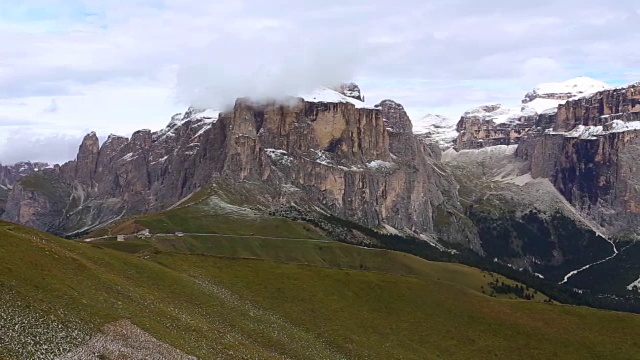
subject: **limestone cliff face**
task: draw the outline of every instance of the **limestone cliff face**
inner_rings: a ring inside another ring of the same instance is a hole
[[[23,162],[19,162],[11,165],[0,165],[0,186],[10,188],[23,177],[46,168],[48,167],[48,164],[43,162],[34,162],[27,161]]]
[[[3,215],[3,218],[11,219],[15,222],[46,231],[57,232],[65,220],[67,208],[71,197],[71,190],[66,185],[60,174],[50,170],[43,170],[25,177],[14,186],[8,198],[6,211]]]
[[[35,182],[29,177],[19,183],[24,189],[25,183],[29,192],[14,190],[9,198],[4,218],[16,222],[28,224],[36,228],[61,234],[67,234],[90,229],[122,216],[149,212],[166,208],[192,192],[203,183],[202,179],[214,173],[207,165],[203,166],[196,172],[199,163],[203,136],[212,126],[204,112],[192,109],[188,114],[175,116],[167,128],[155,133],[148,130],[137,131],[129,138],[112,135],[100,146],[97,136],[91,132],[81,143],[76,160],[43,171]],[[57,223],[46,220],[51,218],[59,218]]]
[[[96,227],[121,216],[158,211],[167,208],[196,190],[222,178],[245,182],[255,182],[282,189],[296,188],[304,194],[304,200],[297,205],[320,207],[335,215],[372,227],[386,225],[415,234],[435,238],[438,231],[434,225],[434,208],[444,212],[459,209],[454,180],[440,169],[428,146],[410,133],[411,123],[405,124],[409,131],[398,133],[388,130],[383,118],[390,114],[388,108],[378,109],[347,101],[338,102],[308,101],[298,98],[286,103],[254,103],[248,99],[238,99],[231,111],[218,114],[208,110],[190,109],[183,115],[175,115],[167,128],[157,132],[145,130],[134,133],[131,139],[112,135],[100,147],[94,134],[87,135],[82,143],[76,160],[50,170],[50,181],[66,190],[52,194],[32,188],[29,192],[17,191],[12,194],[6,219],[31,225],[37,228],[67,234]],[[477,239],[470,235],[461,218],[460,231],[443,230],[445,240],[465,243],[477,248]],[[291,197],[283,189],[280,204],[297,203],[297,198]],[[62,217],[56,228],[38,219]],[[394,110],[396,115],[409,120],[401,107]]]
[[[7,199],[11,190],[20,179],[33,173],[48,167],[48,163],[38,162],[21,162],[10,165],[0,165],[0,215],[4,214]]]
[[[539,114],[526,107],[510,108],[497,104],[492,105],[484,105],[466,112],[461,118],[457,125],[458,136],[454,142],[454,149],[476,149],[499,145],[512,145],[519,144],[524,137],[541,132],[552,124],[555,119],[555,112],[546,112]]]
[[[539,133],[551,127],[556,126],[558,131],[567,131],[573,129],[580,119],[594,118],[596,113],[607,115],[624,112],[619,105],[635,95],[638,91],[632,91],[628,94],[620,94],[607,90],[610,86],[599,81],[584,77],[580,77],[559,83],[549,83],[541,84],[525,95],[521,105],[514,107],[509,107],[498,104],[480,106],[464,113],[457,126],[458,136],[454,143],[456,149],[474,149],[490,146],[519,144],[524,137]],[[611,108],[604,108],[605,104],[611,104]],[[576,107],[576,102],[584,105]],[[585,102],[585,97],[591,100]],[[630,92],[624,89],[623,93]],[[617,100],[608,99],[612,97]]]
[[[556,119],[553,127],[554,131],[570,131],[579,125],[590,126],[601,126],[613,120],[634,121],[640,120],[640,84],[636,84],[625,88],[606,90],[598,92],[590,96],[568,101],[558,106]]]
[[[569,101],[559,106],[553,123],[547,132],[527,136],[517,149],[517,156],[528,161],[530,171],[534,178],[543,177],[549,178],[566,199],[581,213],[592,219],[616,237],[632,237],[639,233],[640,208],[638,207],[640,190],[638,159],[640,155],[640,122],[640,86],[634,85],[626,88],[601,91],[587,97]]]
[[[640,173],[637,163],[640,153],[640,130],[605,134],[594,139],[584,139],[559,135],[544,135],[535,139],[528,140],[526,149],[523,144],[518,150],[518,155],[529,160],[532,177],[547,177],[564,197],[581,213],[594,220],[614,237],[625,237],[640,233],[640,208],[638,204],[640,200],[640,184],[638,180]]]
[[[392,132],[397,133],[412,133],[413,129],[411,121],[402,105],[392,100],[387,99],[380,102],[380,103],[375,106],[380,109],[383,115],[383,120],[387,129]]]

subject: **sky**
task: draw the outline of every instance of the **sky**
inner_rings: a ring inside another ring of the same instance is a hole
[[[182,112],[190,105],[225,108],[238,96],[274,96],[302,93],[319,86],[348,81],[356,81],[370,104],[389,97],[403,104],[415,122],[429,112],[457,118],[467,109],[488,102],[515,105],[538,83],[587,76],[616,85],[640,81],[640,3],[628,0],[599,1],[579,0],[496,1],[487,3],[470,0],[425,1],[421,0],[335,0],[317,1],[270,0],[1,0],[0,9],[0,164],[25,160],[63,162],[74,158],[82,136],[93,130],[103,139],[111,133],[126,135],[143,128],[155,130],[165,127],[174,113]]]

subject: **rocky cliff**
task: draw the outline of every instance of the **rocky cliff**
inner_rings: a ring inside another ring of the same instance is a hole
[[[554,185],[571,204],[581,213],[594,220],[614,237],[636,237],[639,232],[640,208],[638,208],[640,185],[637,180],[640,174],[636,164],[640,151],[640,85],[632,85],[628,87],[601,91],[589,96],[569,101],[558,106],[557,113],[553,118],[553,123],[546,132],[527,136],[517,150],[517,156],[528,161],[530,172],[534,178],[542,177],[550,179]]]
[[[512,108],[504,106],[500,104],[491,104],[478,107],[465,112],[462,116],[456,127],[458,135],[455,141],[455,149],[472,149],[500,145],[508,145],[517,144],[522,136],[526,134],[534,128],[537,117],[537,113],[531,109],[525,106],[521,108]]]
[[[556,122],[556,112],[558,119],[565,117],[563,106],[575,101],[590,94],[610,88],[607,84],[585,77],[581,77],[558,83],[547,83],[541,84],[525,95],[521,105],[511,107],[498,104],[483,105],[469,110],[463,114],[456,128],[458,135],[454,142],[455,149],[475,149],[490,146],[519,144],[524,137],[542,132],[553,126]]]
[[[472,149],[498,145],[517,145],[516,157],[526,161],[527,165],[523,173],[529,172],[533,179],[548,178],[554,186],[575,209],[598,226],[607,230],[609,235],[619,238],[634,237],[640,232],[638,201],[639,184],[636,179],[640,176],[634,161],[640,155],[638,138],[640,131],[640,85],[636,84],[620,88],[610,88],[592,93],[584,93],[580,96],[568,90],[561,91],[565,83],[552,85],[547,84],[528,94],[523,101],[528,104],[537,101],[561,101],[554,108],[538,113],[526,108],[506,108],[498,105],[484,106],[465,113],[458,124],[459,135],[456,141],[456,149]],[[592,82],[594,88],[602,88],[606,85]],[[549,93],[552,89],[558,92],[554,94]]]
[[[175,115],[165,129],[157,132],[142,129],[128,138],[112,135],[101,146],[95,133],[87,135],[80,146],[77,159],[17,184],[10,196],[5,219],[53,232],[67,234],[96,228],[122,216],[159,211],[168,208],[195,191],[221,178],[238,182],[267,184],[281,192],[280,198],[273,206],[290,204],[317,209],[373,227],[391,228],[421,236],[429,241],[439,238],[453,242],[461,242],[480,251],[476,236],[462,217],[453,221],[456,225],[440,229],[434,220],[436,213],[454,212],[460,207],[453,179],[443,171],[428,145],[413,136],[410,122],[401,105],[388,101],[371,108],[359,101],[328,89],[324,89],[286,103],[255,103],[248,99],[238,99],[232,110],[221,113],[203,109],[190,109],[184,114]],[[291,193],[303,193],[302,198]]]
[[[19,180],[28,175],[48,167],[48,164],[41,162],[30,162],[21,162],[11,165],[0,165],[0,215],[4,214],[7,199],[12,188]]]
[[[637,160],[640,156],[640,83],[615,89],[598,83],[580,94],[573,86],[569,92],[547,84],[528,94],[520,107],[507,107],[500,105],[485,105],[466,112],[457,125],[458,135],[454,147],[443,154],[444,163],[454,175],[460,187],[460,196],[465,199],[465,215],[474,221],[485,254],[514,267],[527,269],[558,281],[566,280],[570,271],[613,256],[623,251],[624,246],[606,242],[638,240],[640,232],[640,186]],[[619,262],[633,264],[632,258],[621,256]],[[542,107],[554,102],[556,107],[538,112]],[[533,103],[538,109],[529,107]]]
[[[19,180],[23,177],[28,175],[34,172],[39,171],[48,167],[49,165],[43,162],[33,162],[27,161],[25,162],[20,162],[10,165],[0,165],[0,186],[10,188]]]

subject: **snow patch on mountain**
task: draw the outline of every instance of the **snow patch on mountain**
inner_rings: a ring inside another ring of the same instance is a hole
[[[514,155],[517,149],[518,145],[499,145],[478,149],[457,151],[453,148],[449,149],[442,153],[442,162],[445,163],[453,161],[456,161],[468,163],[474,163],[491,160],[494,163],[496,158],[501,158]]]
[[[513,107],[505,106],[501,104],[485,104],[469,110],[463,114],[463,118],[477,118],[483,121],[492,121],[496,124],[509,123],[514,123],[523,116],[537,115],[536,111],[528,106]]]
[[[458,136],[458,132],[456,129],[457,121],[453,119],[440,115],[434,114],[427,114],[418,120],[413,122],[413,133],[417,135],[422,135],[427,138],[431,139],[441,147],[443,148],[450,147]]]
[[[578,125],[573,130],[566,132],[559,132],[549,131],[546,133],[551,134],[564,135],[565,137],[578,138],[588,140],[595,140],[599,136],[605,135],[611,133],[640,130],[640,121],[635,121],[625,122],[621,120],[615,120],[613,121],[601,126],[590,126]]]
[[[525,104],[527,106],[535,111],[540,114],[547,112],[556,113],[558,105],[563,104],[567,100],[560,100],[540,98],[536,98],[536,99]]]
[[[570,94],[573,96],[582,95],[592,93],[610,88],[611,86],[601,81],[585,76],[581,76],[562,82],[552,82],[540,84],[533,89],[532,93],[541,96],[553,94]]]
[[[292,165],[294,159],[285,151],[280,149],[276,149],[269,148],[265,149],[266,154],[277,163],[289,166]]]
[[[380,160],[374,160],[366,164],[368,168],[372,169],[391,170],[396,168],[397,166],[396,164]]]
[[[375,107],[366,105],[365,103],[361,101],[344,95],[334,90],[327,87],[321,87],[311,92],[298,95],[301,98],[308,102],[340,103],[349,103],[355,105],[356,108],[369,108],[374,109]]]
[[[185,114],[180,113],[173,115],[168,125],[163,129],[154,134],[157,139],[168,138],[175,136],[175,131],[190,120],[194,126],[203,126],[200,130],[193,138],[202,135],[211,125],[216,123],[222,111],[211,109],[190,107]]]
[[[627,289],[630,291],[639,291],[640,293],[640,279],[639,277],[636,281],[627,286]]]
[[[541,83],[530,92],[526,94],[522,102],[536,111],[536,112],[541,113],[547,110],[558,107],[558,105],[564,104],[566,101],[593,94],[593,93],[611,88],[611,86],[601,81],[586,77],[579,77],[562,82]]]

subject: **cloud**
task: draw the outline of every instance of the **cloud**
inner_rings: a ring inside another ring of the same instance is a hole
[[[65,162],[78,151],[78,147],[82,140],[82,137],[59,134],[53,134],[46,136],[36,136],[30,133],[19,130],[13,132],[8,136],[0,144],[1,163],[10,164],[20,161],[24,161],[28,160],[35,161],[43,161],[51,163],[60,163]]]
[[[45,108],[43,112],[48,113],[56,113],[59,111],[59,107],[57,102],[56,99],[52,99],[50,105]]]
[[[277,38],[266,40],[228,38],[224,48],[234,49],[229,52],[221,52],[221,47],[216,47],[197,57],[198,61],[182,64],[177,74],[176,94],[180,100],[201,107],[223,108],[233,103],[238,97],[250,97],[256,99],[285,97],[312,90],[322,85],[331,86],[353,79],[359,69],[367,60],[368,55],[374,54],[374,50],[350,41],[343,36],[331,36],[322,38],[306,39],[301,37],[290,36],[283,38]]]

